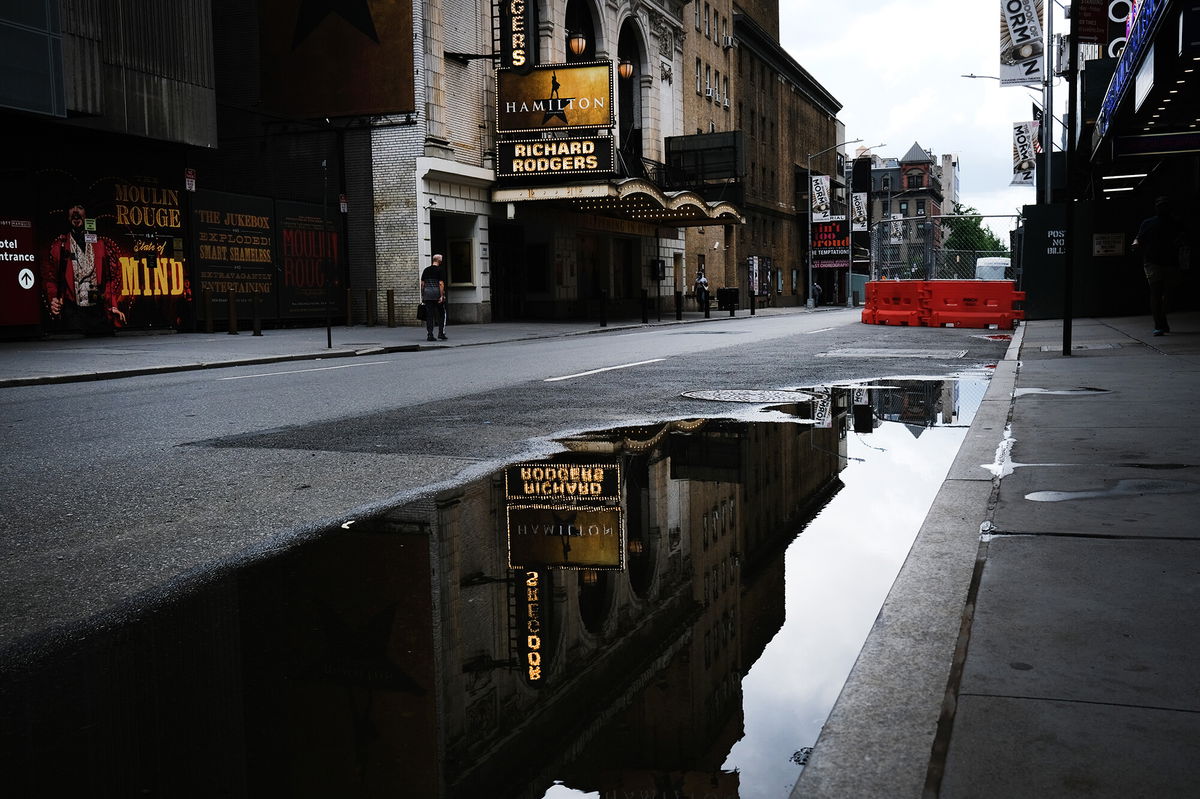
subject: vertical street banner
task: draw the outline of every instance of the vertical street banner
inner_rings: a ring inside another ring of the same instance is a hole
[[[1035,163],[1035,135],[1034,131],[1036,123],[1028,121],[1013,124],[1013,177],[1010,185],[1034,186]]]
[[[1042,22],[1044,0],[1001,0],[1000,57],[1000,84],[1005,86],[1042,85],[1045,68],[1043,56],[1044,52]]]
[[[868,194],[864,192],[853,192],[851,212],[852,232],[866,232],[868,229]]]
[[[815,222],[827,222],[831,220],[830,186],[830,177],[823,175],[810,175],[811,187],[810,195],[811,199],[811,219]]]

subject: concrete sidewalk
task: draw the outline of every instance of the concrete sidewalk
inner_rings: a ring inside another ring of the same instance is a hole
[[[241,365],[343,357],[484,344],[729,319],[729,312],[711,309],[709,318],[694,310],[684,311],[682,320],[675,320],[674,311],[664,307],[661,320],[653,311],[645,325],[640,319],[612,319],[603,327],[597,320],[500,322],[484,324],[452,325],[446,329],[448,341],[427,342],[424,326],[366,326],[265,330],[260,337],[245,329],[233,336],[227,332],[203,333],[159,333],[131,332],[103,338],[67,337],[33,341],[0,341],[0,387],[83,381]],[[801,306],[758,308],[754,314],[764,316],[846,310],[832,306],[812,309]],[[750,311],[742,308],[733,318],[751,319]]]
[[[1200,529],[1200,465],[1192,416],[1200,407],[1200,313],[1172,314],[1173,335],[1153,338],[1148,317],[1074,321],[1072,357],[1062,357],[1062,322],[1037,321],[1021,326],[824,729],[792,797],[1195,797],[1200,771]]]

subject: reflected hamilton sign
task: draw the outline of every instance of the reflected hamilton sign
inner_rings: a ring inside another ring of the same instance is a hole
[[[624,568],[624,532],[620,495],[621,477],[619,464],[567,464],[545,462],[517,464],[506,468],[505,487],[509,569],[543,569],[547,568],[620,570]]]

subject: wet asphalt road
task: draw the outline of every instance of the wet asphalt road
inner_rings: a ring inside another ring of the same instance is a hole
[[[95,382],[10,388],[0,391],[5,446],[0,457],[0,541],[5,556],[0,570],[0,641],[6,661],[23,659],[72,629],[119,619],[224,571],[365,514],[512,460],[553,451],[555,435],[645,420],[754,413],[753,407],[688,399],[680,394],[697,389],[769,389],[892,375],[944,375],[985,366],[1001,358],[1008,343],[990,331],[870,326],[859,323],[859,311],[839,310],[811,314],[729,320],[467,347],[196,371]]]

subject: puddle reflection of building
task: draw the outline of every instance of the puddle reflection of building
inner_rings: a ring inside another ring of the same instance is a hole
[[[881,382],[891,387],[871,391],[870,395],[878,418],[888,421],[900,422],[909,426],[915,435],[919,436],[924,428],[951,423],[955,415],[956,404],[953,399],[955,380],[888,380]]]
[[[474,651],[480,660],[500,661],[507,615],[496,590],[493,610],[468,622],[461,592],[458,611],[442,628],[455,636],[443,641],[443,691],[464,716],[441,715],[443,739],[448,745],[444,774],[456,776],[450,795],[538,796],[555,779],[566,779],[572,786],[601,791],[679,788],[737,796],[737,776],[721,774],[720,767],[742,731],[740,680],[783,622],[783,550],[822,496],[836,489],[842,463],[840,426],[822,430],[803,425],[726,422],[685,422],[583,437],[566,443],[580,458],[619,457],[626,477],[624,497],[630,553],[626,572],[598,571],[594,582],[585,582],[577,572],[553,571],[553,638],[542,642],[543,681],[533,693],[508,669],[493,669],[469,682],[452,666]],[[484,542],[462,537],[484,520],[473,512],[474,526],[462,526],[469,503],[465,494],[455,504],[457,541],[451,544],[460,569],[483,568]],[[498,713],[471,712],[482,702]],[[503,553],[493,552],[495,563],[503,564]],[[470,610],[487,608],[472,599]]]
[[[204,737],[209,787],[244,785],[248,794],[317,797],[385,794],[453,797],[541,797],[556,778],[598,792],[671,787],[698,795],[736,796],[739,777],[719,770],[742,730],[741,679],[783,622],[782,553],[823,496],[839,486],[841,432],[798,424],[693,420],[579,437],[554,462],[620,462],[628,552],[624,571],[553,570],[536,572],[540,678],[534,682],[516,660],[530,603],[528,572],[507,570],[503,473],[482,478],[314,539],[226,578],[160,616],[121,633],[134,647],[99,642],[80,662],[109,682],[100,694],[94,680],[48,749],[74,759],[101,753],[115,764],[139,751],[185,771],[189,736]],[[175,676],[129,684],[148,656],[159,657],[174,651]],[[44,688],[30,693],[29,708],[43,708],[67,683],[57,670],[47,670]],[[70,729],[110,729],[103,747],[90,738],[73,747]],[[103,721],[88,715],[117,706],[126,710]],[[44,735],[30,746],[49,746]]]
[[[7,682],[22,687],[13,718],[37,718],[36,731],[9,755],[40,764],[39,751],[70,760],[96,757],[135,774],[134,752],[181,774],[203,752],[206,795],[237,794],[313,797],[382,794],[458,797],[540,797],[556,778],[599,791],[681,785],[692,794],[736,795],[738,777],[719,770],[742,730],[741,679],[783,622],[782,553],[824,495],[839,486],[842,413],[832,430],[800,424],[692,420],[576,438],[556,461],[619,461],[625,477],[620,496],[629,547],[624,571],[552,570],[538,573],[539,654],[543,679],[534,682],[516,660],[528,605],[528,573],[507,570],[504,481],[494,474],[313,539],[217,580],[156,613],[82,644]],[[178,786],[167,778],[146,785]]]

